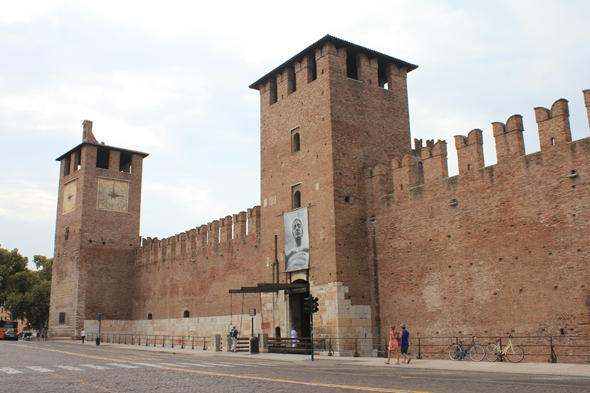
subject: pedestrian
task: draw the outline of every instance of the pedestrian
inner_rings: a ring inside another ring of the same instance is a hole
[[[235,326],[232,326],[232,328],[230,332],[232,343],[231,351],[236,352],[237,348],[237,341],[239,332],[238,331]]]
[[[408,330],[406,330],[406,325],[402,323],[400,326],[402,328],[401,341],[401,353],[404,357],[403,363],[409,364],[411,360],[411,358],[408,353],[408,349],[411,344],[409,337],[410,334]]]
[[[46,339],[46,328],[43,328],[41,334],[41,338],[44,342]]]
[[[294,348],[298,345],[295,343],[299,342],[297,332],[296,327],[295,325],[292,329],[291,333],[292,343],[292,347]]]
[[[390,339],[388,347],[388,358],[385,364],[390,364],[391,352],[395,351],[397,359],[397,363],[395,364],[399,365],[400,363],[399,352],[398,347],[399,349],[399,333],[395,332],[395,326],[393,325],[389,328],[391,328],[390,335]]]
[[[82,345],[83,343],[84,345],[86,335],[86,331],[83,329],[81,332]]]

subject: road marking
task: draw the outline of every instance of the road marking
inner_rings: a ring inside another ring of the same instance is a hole
[[[203,367],[207,367],[208,368],[213,367],[215,366],[202,364],[196,363],[180,363],[178,364],[187,365]]]
[[[319,383],[310,383],[295,381],[249,376],[234,374],[228,374],[211,371],[186,369],[182,368],[177,368],[178,371],[190,372],[199,374],[208,375],[231,377],[239,379],[246,379],[272,381],[295,384],[302,384],[316,386],[329,386]],[[504,384],[530,386],[568,387],[579,388],[579,385],[554,384],[531,382],[501,381],[503,380],[490,380],[485,383],[500,385]],[[67,354],[77,356],[113,361],[123,361],[118,358],[83,354],[48,348],[35,347],[34,349]],[[426,393],[422,391],[406,391],[365,387],[357,386],[331,385],[331,387],[340,387],[358,390],[367,390],[387,392],[392,392],[401,393],[399,392]],[[483,382],[477,379],[455,378],[438,378],[428,377],[428,380],[456,381],[471,382]],[[354,375],[367,376],[360,374],[337,372],[331,372],[315,370],[307,370],[313,373],[341,375]],[[20,344],[3,344],[6,345],[15,346]],[[405,377],[408,378],[424,378],[422,377]],[[24,347],[31,350],[34,347]],[[286,370],[293,370],[290,368],[283,368]],[[392,377],[396,378],[398,377],[392,374]],[[151,367],[159,367],[153,365]],[[166,366],[158,366],[163,368]]]
[[[204,363],[201,364],[216,366],[227,367],[233,367],[235,366],[231,365],[215,363],[204,362]]]
[[[147,366],[150,367],[161,368],[165,368],[165,366],[157,364],[146,363],[134,362],[134,364]]]
[[[251,363],[223,363],[225,364],[237,366],[245,366],[249,367],[256,366],[276,366],[280,364],[274,363],[275,364],[271,363],[253,362]]]
[[[61,365],[56,365],[53,367],[58,367],[64,369],[72,371],[82,371],[82,369],[73,366]]]
[[[114,363],[107,363],[107,365],[110,365],[119,367],[124,368],[135,369],[139,368],[139,367],[126,364]]]
[[[9,367],[2,367],[0,370],[1,371],[7,374],[16,374],[21,373],[23,372]]]
[[[81,364],[80,366],[96,369],[101,370],[107,370],[111,368],[103,366],[91,364]]]
[[[26,367],[35,371],[42,372],[54,372],[54,370],[53,370],[39,366],[28,366]]]
[[[157,364],[159,364],[168,366],[181,367],[189,367],[185,365],[181,365],[184,363],[173,364],[175,363],[165,363],[161,362]]]

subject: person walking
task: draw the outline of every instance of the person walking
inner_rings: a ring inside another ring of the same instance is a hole
[[[292,347],[294,348],[297,346],[297,342],[299,342],[298,337],[297,331],[295,325],[292,329],[291,334],[292,343]]]
[[[237,341],[239,332],[238,331],[235,326],[233,326],[230,332],[232,343],[231,351],[236,352],[237,348]]]
[[[411,344],[409,337],[410,334],[408,330],[406,330],[406,325],[402,323],[400,326],[402,328],[401,341],[401,353],[404,357],[403,363],[409,364],[411,360],[411,358],[408,353],[408,349]]]
[[[391,328],[390,335],[390,339],[388,347],[388,358],[385,364],[390,364],[391,352],[395,351],[397,359],[396,365],[400,365],[399,346],[399,333],[395,332],[395,326],[392,325],[390,328]]]
[[[82,330],[81,333],[82,344],[84,344],[86,335],[86,331],[84,330]]]

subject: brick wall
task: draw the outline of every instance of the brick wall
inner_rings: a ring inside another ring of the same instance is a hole
[[[590,313],[589,268],[590,244],[588,232],[590,197],[590,138],[571,142],[566,100],[558,100],[551,109],[536,108],[540,139],[545,141],[540,152],[524,155],[522,120],[519,115],[511,117],[506,124],[494,123],[498,164],[482,168],[481,131],[475,130],[466,137],[456,136],[460,174],[450,178],[441,175],[438,169],[433,177],[426,173],[430,168],[441,168],[441,156],[432,153],[438,148],[423,149],[424,177],[431,180],[419,186],[402,188],[403,173],[413,173],[412,167],[394,165],[391,175],[394,190],[392,194],[377,193],[375,226],[379,272],[379,284],[382,307],[382,334],[386,333],[388,324],[406,323],[411,331],[426,336],[459,334],[502,335],[511,332],[521,335],[566,334],[589,334]],[[375,190],[385,181],[384,176],[371,175],[369,183]],[[444,142],[439,142],[438,152],[443,152]]]
[[[249,308],[256,308],[260,310],[260,294],[234,295],[230,296],[229,289],[239,289],[243,286],[255,286],[261,282],[259,242],[259,206],[239,214],[222,219],[166,239],[144,239],[143,244],[137,251],[135,257],[135,274],[133,319],[147,319],[150,313],[153,319],[182,318],[186,310],[191,317],[216,316],[247,313]],[[245,233],[247,222],[250,230]]]

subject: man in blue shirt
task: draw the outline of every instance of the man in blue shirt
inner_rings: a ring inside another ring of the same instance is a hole
[[[402,363],[406,363],[409,364],[411,360],[411,358],[408,354],[408,349],[411,344],[410,340],[409,339],[409,331],[406,330],[406,325],[401,323],[400,327],[402,328],[401,343],[401,353],[404,357],[404,359]]]

